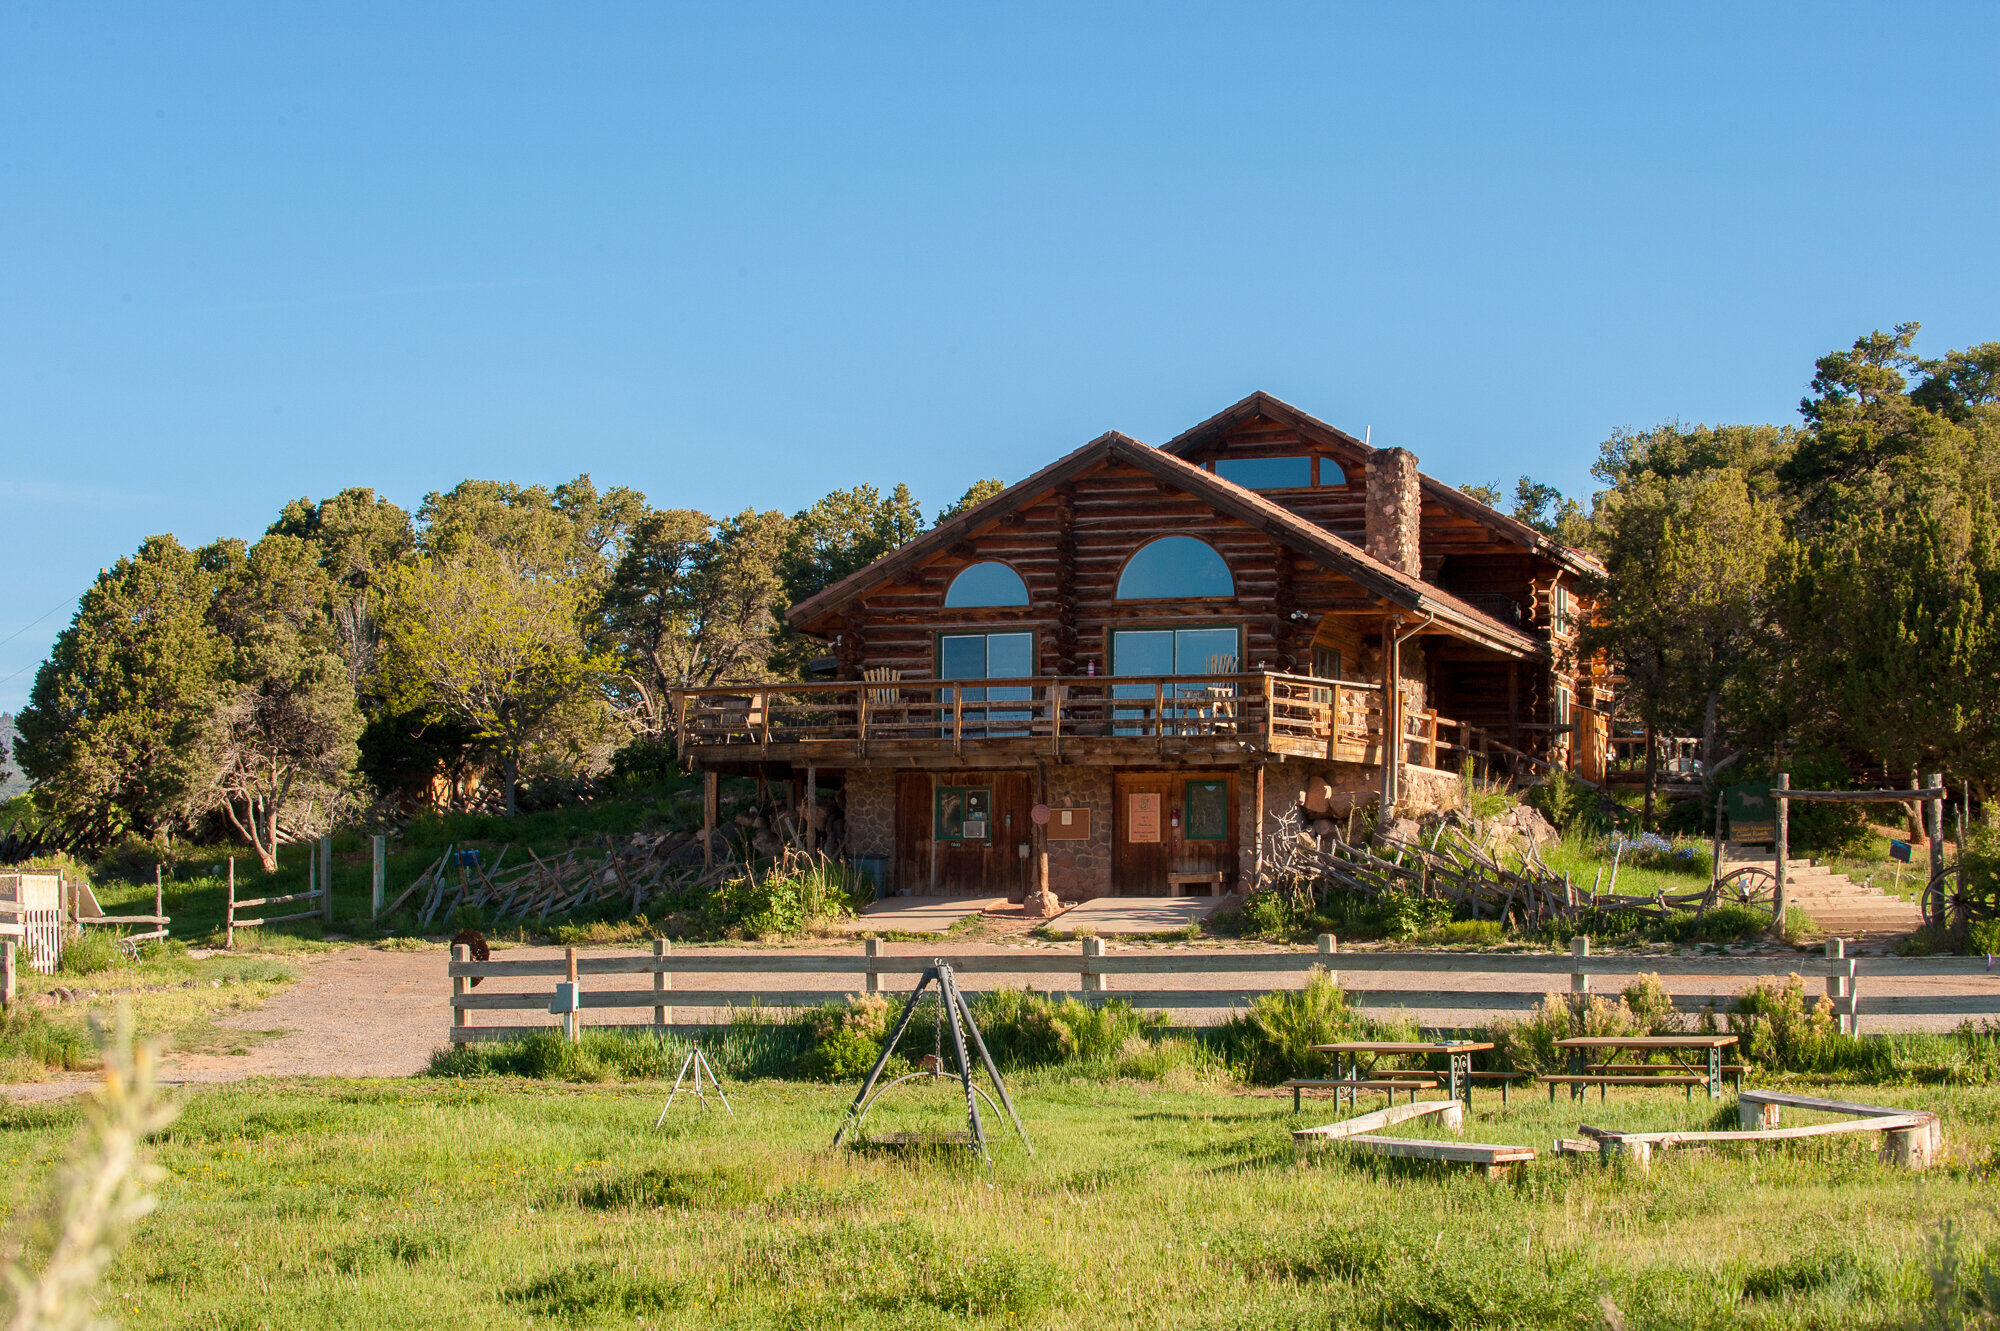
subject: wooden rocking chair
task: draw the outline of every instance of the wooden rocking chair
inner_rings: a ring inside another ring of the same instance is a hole
[[[898,718],[894,723],[896,734],[907,728],[908,710],[899,687],[866,689],[868,728],[873,728],[879,715],[886,712]],[[872,684],[893,684],[901,679],[902,670],[892,667],[874,667],[863,670],[863,679]]]

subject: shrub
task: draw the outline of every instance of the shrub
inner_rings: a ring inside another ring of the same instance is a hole
[[[1067,995],[1053,997],[1004,988],[987,992],[974,1001],[974,1014],[993,1057],[1004,1066],[1020,1067],[1105,1059],[1119,1055],[1133,1036],[1151,1040],[1167,1025],[1165,1013],[1137,1011],[1125,1000],[1111,999],[1099,1005],[1086,1004]]]
[[[52,1023],[38,1010],[16,1003],[0,1020],[0,1065],[17,1062],[25,1063],[31,1076],[40,1075],[33,1070],[40,1068],[75,1070],[95,1067],[97,1060],[93,1043],[81,1030]]]
[[[1973,922],[1969,932],[1969,953],[1975,956],[2000,954],[2000,920]]]
[[[108,970],[119,964],[121,953],[118,937],[107,928],[85,929],[80,935],[67,940],[61,951],[59,969],[68,974],[83,975]]]
[[[854,916],[857,902],[872,898],[872,889],[854,870],[831,860],[799,861],[774,869],[760,880],[750,874],[720,887],[712,900],[725,928],[758,939],[796,935],[823,921]]]
[[[1497,1062],[1512,1070],[1537,1074],[1559,1071],[1566,1065],[1565,1052],[1555,1047],[1558,1040],[1588,1036],[1607,1037],[1664,1034],[1678,1030],[1681,1022],[1658,975],[1640,975],[1614,1001],[1600,995],[1578,996],[1551,992],[1524,1020],[1499,1019],[1490,1028]]]
[[[879,1057],[890,1023],[890,1005],[888,999],[878,994],[851,995],[845,1003],[828,1004],[810,1011],[805,1022],[811,1033],[811,1045],[799,1061],[799,1071],[805,1076],[826,1080],[850,1080],[865,1076]]]
[[[1424,897],[1400,888],[1390,888],[1381,893],[1375,898],[1374,913],[1381,930],[1392,937],[1407,938],[1447,925],[1451,919],[1451,904],[1440,899]]]
[[[1541,813],[1562,833],[1577,829],[1598,830],[1604,822],[1593,791],[1565,770],[1555,769],[1527,792],[1526,801]]]
[[[1850,1072],[1880,1077],[1893,1070],[1894,1054],[1889,1044],[1840,1033],[1832,1001],[1824,996],[1808,1006],[1802,978],[1794,973],[1782,981],[1759,979],[1739,997],[1736,1009],[1728,1014],[1728,1028],[1739,1037],[1743,1058],[1768,1069],[1798,1072]]]
[[[1406,1023],[1372,1021],[1347,1006],[1344,993],[1326,971],[1315,966],[1302,990],[1273,990],[1254,999],[1247,1012],[1233,1018],[1216,1032],[1217,1043],[1232,1051],[1247,1081],[1269,1084],[1293,1077],[1319,1075],[1326,1070],[1326,1057],[1311,1046],[1357,1038],[1414,1038],[1415,1030]]]

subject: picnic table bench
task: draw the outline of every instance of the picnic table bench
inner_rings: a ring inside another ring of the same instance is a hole
[[[1377,1089],[1363,1084],[1367,1080],[1394,1080],[1400,1082],[1424,1076],[1413,1069],[1409,1078],[1385,1077],[1363,1078],[1360,1062],[1364,1055],[1370,1056],[1370,1065],[1383,1056],[1425,1056],[1445,1054],[1448,1062],[1449,1099],[1469,1104],[1472,1084],[1472,1054],[1494,1048],[1491,1042],[1463,1041],[1349,1041],[1311,1046],[1315,1051],[1334,1055],[1337,1076],[1324,1083],[1336,1087],[1336,1106],[1344,1093],[1350,1105],[1355,1103],[1355,1093],[1362,1089]]]
[[[1554,1042],[1568,1054],[1568,1074],[1542,1078],[1549,1085],[1552,1104],[1557,1085],[1569,1085],[1573,1098],[1582,1098],[1590,1085],[1599,1085],[1601,1098],[1607,1097],[1609,1085],[1681,1085],[1690,1099],[1694,1086],[1706,1086],[1711,1100],[1719,1096],[1725,1071],[1722,1056],[1724,1050],[1739,1043],[1736,1035],[1717,1035],[1575,1037]],[[1665,1064],[1588,1063],[1590,1051],[1625,1051],[1645,1054],[1664,1053],[1670,1061]],[[1685,1052],[1705,1053],[1705,1067],[1697,1068],[1680,1056]],[[1740,1084],[1742,1065],[1730,1065]],[[1593,1073],[1587,1069],[1592,1067],[1621,1070]]]

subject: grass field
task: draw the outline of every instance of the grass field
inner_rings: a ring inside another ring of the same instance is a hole
[[[204,1088],[160,1144],[161,1203],[108,1276],[105,1303],[128,1327],[368,1327],[582,1325],[743,1327],[1578,1327],[1603,1325],[1597,1299],[1608,1294],[1633,1327],[1882,1327],[1911,1325],[1928,1290],[1923,1247],[1940,1218],[1959,1217],[1980,1245],[1996,1234],[1992,1184],[2000,1090],[1857,1088],[1859,1099],[1943,1110],[1950,1164],[1923,1176],[1895,1174],[1874,1160],[1874,1139],[1830,1139],[1767,1150],[1664,1157],[1646,1180],[1548,1159],[1497,1183],[1436,1167],[1370,1163],[1327,1148],[1295,1151],[1288,1129],[1337,1117],[1324,1102],[1294,1120],[1288,1099],[1195,1082],[1161,1085],[1031,1072],[1012,1083],[1038,1154],[1003,1140],[989,1169],[952,1154],[851,1153],[827,1148],[852,1088],[781,1080],[733,1084],[734,1118],[677,1104],[667,1129],[653,1132],[662,1086],[574,1087],[496,1078]],[[1583,1121],[1635,1129],[1733,1122],[1733,1107],[1656,1091],[1613,1096],[1615,1105],[1481,1095],[1467,1138],[1541,1146]],[[0,1112],[0,1161],[17,1190],[39,1186],[77,1119],[75,1108],[17,1108]],[[880,1129],[947,1126],[961,1110],[949,1085],[923,1087],[884,1108]]]

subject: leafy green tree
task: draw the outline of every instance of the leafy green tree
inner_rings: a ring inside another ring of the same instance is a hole
[[[922,512],[906,485],[898,484],[886,499],[874,486],[865,484],[850,490],[833,492],[793,517],[780,571],[788,601],[793,605],[836,583],[917,536],[923,529]]]
[[[664,701],[668,690],[764,677],[768,671],[783,590],[778,573],[792,524],[781,513],[746,511],[721,523],[691,509],[650,512],[636,524],[604,600],[603,624],[622,663],[626,712],[642,735],[658,736],[670,725]]]
[[[371,488],[349,488],[316,504],[306,497],[287,504],[266,534],[295,537],[310,543],[319,564],[331,580],[331,612],[349,678],[358,696],[374,667],[378,640],[375,616],[381,585],[389,570],[413,556],[416,538],[410,517],[403,509],[377,496]]]
[[[18,715],[17,762],[36,784],[35,799],[86,847],[103,847],[129,831],[150,836],[175,820],[187,774],[181,758],[205,721],[219,686],[218,668],[225,650],[207,615],[218,581],[215,551],[190,552],[171,536],[154,536],[97,578],[36,676],[28,706]]]
[[[192,815],[218,811],[251,846],[266,872],[275,871],[280,842],[328,830],[351,786],[362,723],[334,619],[335,587],[312,543],[282,533],[266,537],[224,568],[210,618],[226,648],[221,667],[222,685],[197,736],[184,751],[187,805]]]
[[[630,528],[645,513],[644,495],[621,486],[600,493],[587,473],[552,489],[502,482],[466,480],[449,491],[428,494],[418,512],[418,550],[427,556],[456,559],[479,545],[503,554],[515,567],[538,576],[562,575],[579,581],[593,594],[607,585]]]
[[[958,500],[944,508],[937,516],[933,525],[940,525],[960,513],[971,508],[1000,493],[1006,488],[1003,482],[994,477],[975,481]]]
[[[1622,664],[1626,685],[1619,705],[1657,730],[1699,729],[1705,769],[1713,772],[1727,757],[1719,751],[1725,699],[1735,691],[1759,688],[1759,671],[1767,661],[1775,563],[1783,548],[1783,523],[1777,504],[1758,497],[1743,467],[1660,473],[1629,461],[1630,437],[1617,436],[1606,444],[1601,474],[1615,477],[1615,488],[1598,496],[1593,517],[1593,544],[1607,566],[1605,585],[1595,589],[1602,611],[1582,636],[1581,651],[1605,650]],[[1670,437],[1689,433],[1675,425],[1661,428]]]
[[[489,545],[466,541],[453,556],[430,556],[393,573],[382,617],[383,657],[376,681],[388,711],[459,722],[496,756],[504,782],[506,813],[516,813],[519,782],[526,769],[575,770],[598,758],[612,733],[602,683],[616,663],[588,650],[582,625],[589,608],[587,590],[578,579],[556,575],[537,576]]]

